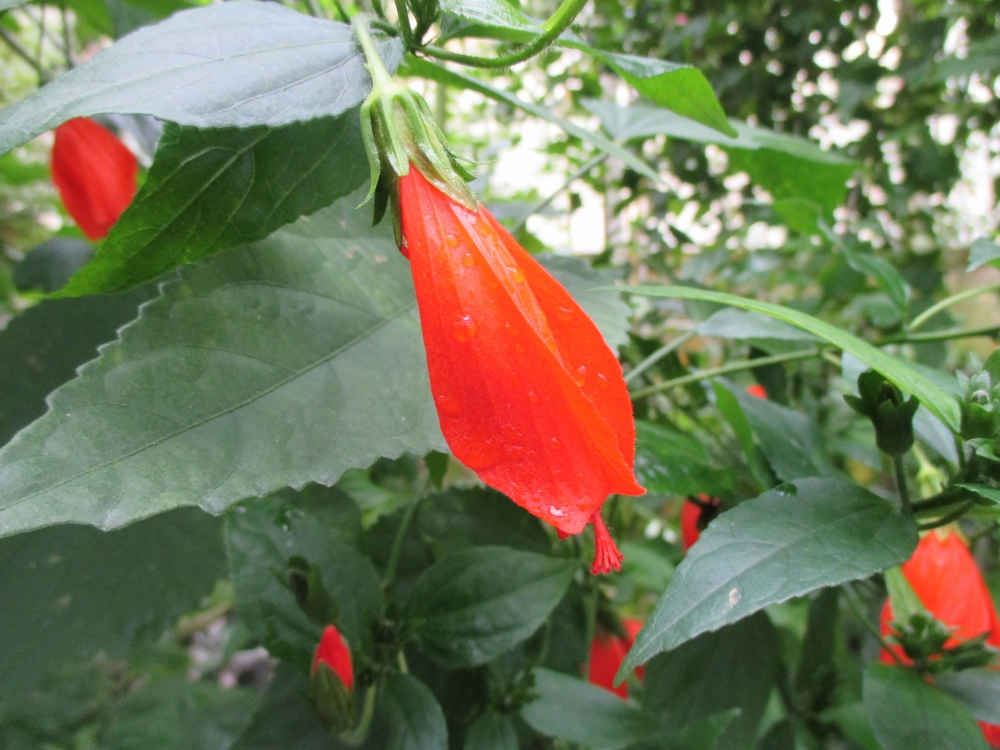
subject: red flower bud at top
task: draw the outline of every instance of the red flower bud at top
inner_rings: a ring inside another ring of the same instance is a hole
[[[920,541],[914,554],[902,567],[903,574],[929,613],[945,625],[955,629],[944,647],[951,648],[963,641],[988,633],[987,644],[1000,647],[1000,620],[988,589],[972,555],[964,542],[953,529],[928,532]],[[890,635],[893,618],[891,602],[887,600],[881,612],[880,626],[883,637]],[[993,746],[1000,747],[1000,727],[981,723],[987,739]],[[909,659],[900,647],[893,645],[892,649],[902,662],[909,663]],[[895,664],[895,659],[883,649],[881,661]]]
[[[315,675],[321,664],[327,664],[340,679],[348,691],[353,688],[353,669],[351,655],[346,643],[336,627],[330,625],[325,628],[315,654],[312,671]]]
[[[134,197],[138,167],[135,157],[109,130],[87,118],[74,118],[56,128],[51,158],[52,179],[67,210],[87,237],[93,241],[104,238]]]
[[[697,497],[697,501],[690,499],[686,500],[682,506],[680,519],[682,546],[685,552],[697,542],[700,537],[700,532],[718,515],[720,502],[717,498],[712,498],[701,492]]]
[[[765,388],[762,385],[756,384],[749,386],[745,391],[750,395],[763,399],[767,399],[768,395]]]
[[[481,204],[474,212],[438,189],[413,165],[398,181],[402,242],[410,258],[427,356],[431,387],[443,432],[453,454],[483,480],[565,534],[579,534],[588,522],[595,525],[597,548],[593,573],[620,569],[620,555],[598,511],[609,494],[642,495],[633,473],[635,433],[631,404],[619,363],[593,322],[568,293],[508,233]]]
[[[628,698],[628,686],[624,681],[617,687],[613,686],[614,678],[642,625],[641,621],[634,619],[626,619],[622,621],[628,635],[627,639],[610,634],[601,633],[595,636],[591,643],[589,682],[617,694],[622,698]],[[640,680],[644,678],[644,667],[639,667],[634,671]]]

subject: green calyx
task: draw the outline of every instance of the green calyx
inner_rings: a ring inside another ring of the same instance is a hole
[[[472,177],[458,163],[424,99],[417,93],[394,80],[383,65],[370,34],[367,18],[359,14],[352,21],[355,35],[365,54],[373,85],[373,90],[361,107],[361,128],[371,170],[371,188],[362,206],[380,191],[397,201],[396,181],[407,174],[412,164],[433,184],[452,199],[473,211],[478,209],[477,200],[464,181]],[[384,202],[380,211],[377,203],[376,220],[384,209]],[[398,211],[394,211],[394,221],[398,221]]]
[[[855,411],[869,418],[875,429],[877,447],[890,456],[902,456],[912,447],[914,440],[912,421],[920,402],[914,397],[905,400],[899,390],[876,371],[868,370],[859,376],[858,385],[860,397],[845,394],[844,399]]]

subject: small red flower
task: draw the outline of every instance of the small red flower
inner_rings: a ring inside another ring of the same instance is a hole
[[[67,210],[87,237],[93,241],[104,238],[135,195],[138,165],[134,155],[107,129],[87,118],[74,118],[56,128],[51,158],[52,179]]]
[[[592,641],[590,656],[590,671],[588,677],[588,682],[613,692],[624,699],[628,698],[628,687],[626,682],[622,682],[618,687],[613,687],[614,678],[621,664],[634,642],[635,638],[644,623],[635,619],[624,619],[623,624],[628,635],[627,639],[604,633],[596,635]],[[641,681],[644,677],[644,667],[639,667],[634,671]]]
[[[945,625],[954,628],[954,636],[945,645],[950,648],[965,640],[988,633],[987,643],[1000,648],[1000,620],[988,589],[969,549],[956,532],[949,530],[928,532],[920,541],[911,559],[902,565],[903,574],[927,610]],[[881,612],[880,626],[883,637],[890,635],[893,618],[891,602],[887,600]],[[987,740],[994,746],[1000,746],[1000,726],[981,723]],[[892,646],[892,650],[904,664],[910,661],[900,646]],[[896,660],[884,649],[880,660],[893,664]]]
[[[763,399],[767,399],[768,395],[765,388],[762,385],[756,384],[749,386],[745,391],[750,395]]]
[[[595,325],[564,288],[524,251],[481,203],[474,212],[437,188],[414,165],[397,180],[403,252],[411,261],[432,390],[443,433],[453,454],[484,481],[565,534],[579,534],[589,522],[594,525],[597,546],[592,573],[620,570],[621,555],[602,520],[599,509],[609,494],[639,495],[645,492],[633,475],[635,432],[631,404],[619,363]]]
[[[682,506],[680,519],[682,546],[685,552],[697,542],[703,529],[719,514],[720,499],[710,497],[703,493],[699,493],[697,500],[687,499]]]
[[[321,664],[326,664],[340,678],[347,690],[351,690],[353,686],[353,669],[350,651],[345,641],[335,626],[330,625],[325,628],[315,654],[311,672],[316,673]]]

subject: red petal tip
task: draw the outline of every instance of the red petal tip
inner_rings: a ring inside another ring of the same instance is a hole
[[[595,558],[590,571],[593,576],[621,570],[621,561],[624,557],[617,547],[599,512],[595,511],[591,518],[591,522],[594,526],[595,534]]]

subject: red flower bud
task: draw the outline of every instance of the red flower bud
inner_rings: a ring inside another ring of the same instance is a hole
[[[109,130],[87,118],[74,118],[56,128],[51,158],[52,179],[67,210],[87,237],[92,240],[103,239],[129,204],[135,194],[138,166],[135,157]]]
[[[347,690],[351,690],[353,686],[353,669],[351,655],[346,643],[336,627],[330,625],[325,628],[315,654],[312,669],[314,675],[322,664],[326,664],[340,678]]]
[[[564,534],[579,534],[588,523],[594,523],[597,543],[593,573],[620,569],[621,556],[600,517],[600,507],[609,494],[642,495],[633,473],[635,433],[631,404],[619,364],[595,325],[564,288],[533,260],[481,204],[475,212],[438,189],[411,163],[408,173],[397,178],[403,252],[411,261],[432,390],[443,433],[453,454],[479,477]]]
[[[950,648],[966,640],[988,633],[987,644],[1000,647],[1000,620],[988,589],[972,555],[964,542],[957,533],[949,529],[929,532],[920,541],[911,559],[902,565],[903,574],[927,610],[945,625],[954,629],[953,636],[944,646]],[[887,599],[881,612],[880,627],[883,636],[890,636],[893,617],[891,602]],[[980,723],[988,742],[995,747],[1000,747],[1000,726]],[[892,650],[903,663],[910,663],[901,647],[893,645]],[[895,663],[895,659],[884,649],[880,659],[887,663]]]
[[[588,677],[588,682],[611,691],[623,698],[628,698],[628,687],[626,682],[622,682],[618,687],[614,687],[613,680],[627,653],[633,645],[635,638],[644,623],[635,619],[626,619],[622,621],[628,634],[627,639],[609,634],[597,634],[592,641],[590,656],[590,671]],[[644,678],[644,667],[639,667],[634,671],[640,680]]]
[[[762,385],[756,384],[749,386],[745,391],[750,395],[763,399],[767,399],[768,395],[765,388]]]
[[[682,546],[685,552],[697,542],[700,537],[700,532],[718,515],[720,502],[717,498],[712,498],[703,493],[699,493],[697,502],[690,499],[686,500],[682,506],[680,519]]]

